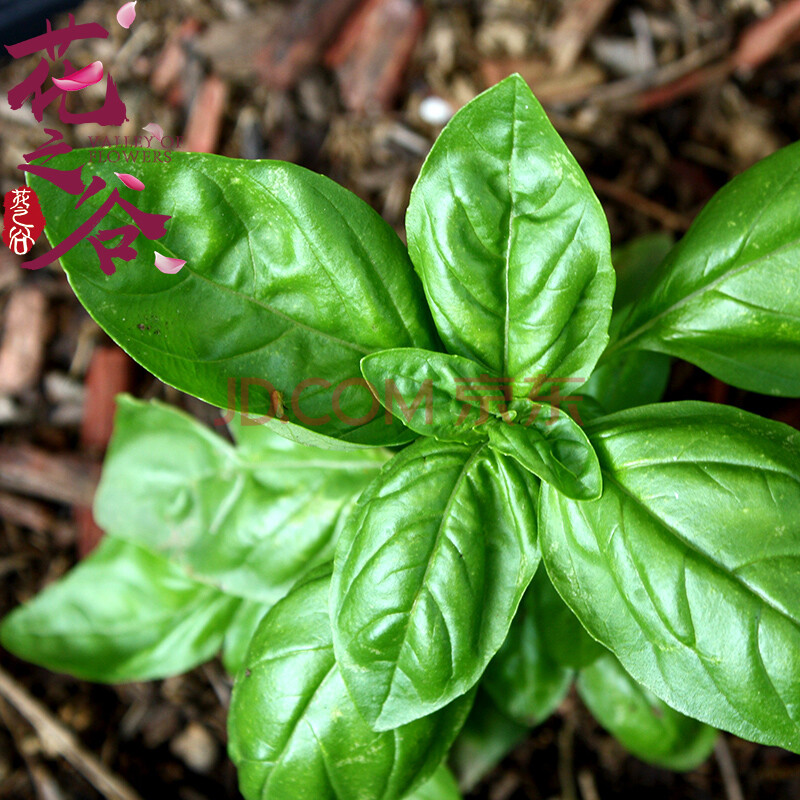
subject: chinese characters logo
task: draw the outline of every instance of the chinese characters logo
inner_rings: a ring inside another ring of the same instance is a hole
[[[17,255],[24,255],[28,253],[44,229],[45,222],[38,199],[33,190],[27,187],[20,187],[7,192],[4,199],[4,221],[2,237],[3,241],[8,248]]]
[[[108,38],[109,32],[97,23],[76,24],[71,13],[67,27],[54,30],[48,19],[46,33],[5,48],[14,59],[41,54],[40,60],[29,75],[8,91],[9,106],[16,110],[29,100],[35,120],[42,122],[46,108],[58,101],[58,117],[61,122],[71,125],[90,122],[106,126],[118,126],[127,120],[126,109],[111,75],[106,75],[105,100],[101,108],[77,114],[69,109],[68,97],[103,80],[104,66],[98,61],[76,70],[65,57],[70,44],[78,40]],[[28,269],[40,269],[53,263],[83,241],[91,243],[97,255],[101,270],[108,276],[116,271],[115,258],[129,263],[138,253],[131,245],[141,235],[152,241],[166,236],[169,215],[145,212],[123,197],[119,188],[112,188],[94,213],[48,252],[21,265]],[[77,198],[74,208],[78,209],[86,200],[107,189],[107,181],[96,173],[86,182],[81,174],[86,164],[65,170],[48,163],[72,151],[60,131],[46,127],[43,131],[51,137],[46,143],[24,157],[26,163],[19,165],[20,170],[52,184],[62,191]],[[44,223],[36,194],[30,189],[22,186],[6,206],[6,222],[2,239],[14,252],[23,255],[29,252]],[[169,258],[156,252],[154,264],[161,272],[176,272],[185,262],[179,259]],[[130,173],[114,173],[125,190],[140,192],[146,188],[144,182]],[[123,212],[131,224],[110,228],[100,228],[111,211]],[[118,22],[127,29],[135,19],[134,3],[128,3],[119,11]],[[63,77],[55,77],[51,74],[56,59],[63,59]]]

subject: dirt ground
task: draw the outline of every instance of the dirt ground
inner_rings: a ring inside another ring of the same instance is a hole
[[[325,173],[372,203],[401,234],[405,207],[420,164],[447,116],[493,82],[516,70],[526,78],[587,173],[608,214],[615,245],[648,231],[682,232],[717,188],[759,159],[800,137],[800,0],[640,0],[489,0],[485,2],[394,0],[302,0],[288,4],[255,0],[149,0],[138,5],[139,18],[128,34],[113,21],[118,3],[89,0],[76,13],[78,21],[98,21],[112,33],[108,40],[74,45],[69,55],[75,65],[101,59],[115,78],[131,119],[117,134],[136,135],[151,121],[183,140],[183,148],[241,157],[286,159]],[[154,380],[110,343],[77,303],[59,269],[26,274],[5,248],[0,248],[0,612],[4,614],[70,568],[100,536],[88,510],[99,464],[110,432],[114,393],[123,390],[176,402],[208,421],[215,412]],[[217,662],[167,681],[111,687],[92,685],[30,666],[0,652],[0,800],[94,800],[102,796],[74,747],[42,734],[9,704],[4,675],[38,699],[104,766],[148,800],[238,798],[234,769],[225,756],[225,710],[230,684]],[[606,800],[610,799],[795,800],[800,796],[800,757],[726,736],[714,757],[696,771],[681,776],[647,766],[624,753],[571,695],[551,720],[536,730],[468,796],[477,800]],[[5,105],[5,93],[32,69],[35,60],[0,65],[0,191],[22,184],[17,164],[43,140],[42,125]],[[668,397],[730,403],[800,428],[800,402],[751,395],[726,386],[687,364],[674,365]],[[74,147],[105,131],[89,125],[64,130]]]

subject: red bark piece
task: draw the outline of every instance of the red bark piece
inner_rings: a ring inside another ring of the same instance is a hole
[[[299,79],[315,64],[320,60],[324,49],[340,28],[348,16],[359,4],[360,0],[300,0],[300,2],[287,7],[284,19],[277,24],[268,38],[258,59],[257,68],[262,81],[271,88],[285,90],[293,87]]]
[[[426,17],[424,9],[414,0],[368,0],[350,20],[337,41],[326,53],[326,64],[336,69],[342,100],[348,109],[359,113],[389,110],[393,104],[402,85],[402,80],[417,41],[425,26]]]
[[[85,398],[80,439],[83,448],[93,453],[102,453],[106,448],[111,437],[116,406],[115,399],[117,394],[130,391],[132,387],[132,360],[119,348],[112,345],[97,347],[93,352],[85,383]]]
[[[192,152],[215,153],[217,148],[223,119],[228,97],[228,84],[212,74],[203,82],[193,102],[186,128],[183,142],[185,150]]]
[[[733,67],[741,69],[754,69],[771,58],[787,44],[795,38],[800,28],[800,0],[790,0],[781,5],[769,16],[752,24],[743,33],[732,57]]]
[[[710,86],[723,83],[728,77],[732,70],[730,62],[724,61],[694,71],[670,83],[643,92],[638,95],[635,102],[635,110],[644,113],[671,105],[681,99],[694,94]]]
[[[104,534],[103,530],[98,526],[94,519],[92,510],[90,506],[78,506],[74,508],[74,516],[77,527],[77,549],[79,558],[82,559],[89,555],[98,545]]]
[[[132,360],[117,346],[101,346],[94,350],[85,382],[86,389],[80,438],[83,449],[95,453],[102,453],[107,447],[111,437],[116,406],[115,398],[117,394],[130,391],[132,387]],[[75,505],[74,514],[78,529],[77,544],[79,557],[84,558],[96,547],[103,535],[102,529],[96,524],[90,505]]]
[[[150,81],[151,87],[156,93],[164,93],[178,82],[187,62],[185,47],[188,42],[200,31],[201,25],[199,21],[193,18],[189,18],[182,23],[170,36],[162,51],[152,72]]]

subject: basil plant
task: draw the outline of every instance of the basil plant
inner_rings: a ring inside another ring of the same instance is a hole
[[[697,402],[661,403],[672,357],[683,358],[733,386],[769,395],[800,397],[800,143],[783,149],[739,176],[713,198],[678,244],[656,235],[615,252],[616,279],[605,216],[588,182],[524,81],[513,75],[473,100],[452,119],[433,146],[412,192],[406,226],[408,248],[369,206],[326,178],[290,164],[177,152],[170,163],[135,165],[148,190],[137,199],[142,210],[174,214],[165,240],[139,242],[138,258],[105,277],[88,242],[61,259],[72,287],[91,315],[131,356],[166,383],[232,412],[233,444],[172,408],[123,397],[94,510],[107,535],[92,557],[2,622],[3,645],[26,659],[91,680],[122,681],[161,677],[191,668],[219,651],[235,679],[228,744],[247,800],[385,800],[458,798],[450,765],[464,790],[555,709],[573,684],[599,722],[641,759],[673,769],[691,769],[709,756],[718,729],[800,753],[800,432],[728,406]],[[33,177],[55,243],[98,208],[97,197],[74,209],[72,197]],[[177,275],[153,269],[154,249],[188,262]],[[79,150],[53,161],[64,170],[84,164]],[[112,181],[114,161],[82,166]]]

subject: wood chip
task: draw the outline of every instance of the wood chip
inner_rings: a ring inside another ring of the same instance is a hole
[[[193,102],[186,128],[183,141],[183,146],[186,151],[212,153],[216,152],[229,93],[228,84],[217,76],[211,75],[202,84]]]
[[[184,21],[169,37],[153,69],[150,80],[151,89],[158,94],[162,94],[179,81],[187,62],[186,45],[197,33],[201,27],[198,20],[190,18]]]
[[[582,101],[590,95],[593,88],[603,83],[605,79],[605,72],[593,62],[580,62],[566,75],[556,74],[547,61],[539,59],[497,59],[482,61],[481,68],[485,84],[487,88],[516,72],[524,78],[539,101],[544,104],[570,104]]]
[[[64,725],[39,701],[32,696],[8,673],[0,667],[0,693],[33,727],[46,752],[56,753],[64,758],[93,785],[96,790],[108,800],[141,800],[140,796],[133,790],[129,784],[113,772],[94,755],[82,746],[73,732]]]
[[[790,0],[781,5],[768,17],[752,24],[742,35],[731,60],[736,69],[754,69],[774,56],[794,38],[800,28],[800,0]]]
[[[27,444],[15,445],[0,444],[0,486],[9,490],[71,505],[91,505],[99,477],[99,467],[94,463],[77,457],[53,454]]]
[[[616,0],[572,0],[565,5],[562,15],[549,35],[549,47],[552,64],[557,73],[564,74],[572,68],[595,30],[612,8]]]
[[[0,292],[12,286],[20,281],[23,271],[20,265],[22,259],[3,246],[0,249]]]
[[[326,64],[335,69],[343,102],[348,109],[359,113],[385,111],[392,107],[402,84],[402,79],[417,41],[425,26],[425,10],[414,0],[368,0],[350,20],[337,41],[326,54]]]
[[[171,751],[180,758],[194,771],[203,774],[208,773],[216,763],[219,755],[219,749],[216,741],[206,727],[195,721],[189,723],[187,727],[171,741],[170,746]]]
[[[263,49],[275,27],[278,17],[275,6],[268,6],[257,15],[243,20],[214,22],[199,36],[194,44],[195,52],[207,59],[211,64],[214,72],[227,79],[248,82],[256,76],[258,55]]]
[[[318,63],[326,46],[335,35],[350,13],[357,7],[359,0],[302,0],[286,7],[284,16],[275,27],[258,58],[258,71],[263,82],[269,87],[275,89],[290,89],[313,66]]]
[[[133,363],[126,353],[116,345],[98,347],[94,350],[85,383],[85,394],[81,432],[81,443],[84,449],[99,455],[106,449],[111,438],[116,407],[115,396],[132,390]]]
[[[36,286],[22,286],[12,291],[5,310],[5,322],[2,343],[0,347],[0,394],[13,395],[30,388],[38,381],[42,365],[47,334],[47,300],[42,291]]]
[[[0,491],[0,517],[13,524],[41,533],[49,532],[53,527],[55,520],[52,512],[46,506],[39,502],[20,497],[14,494]]]

